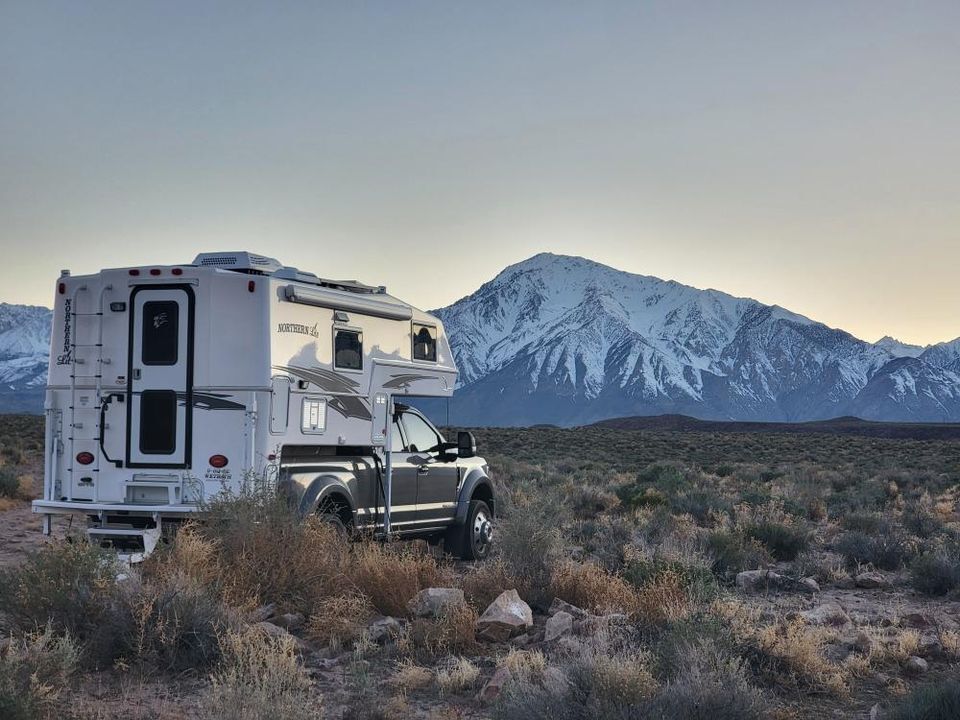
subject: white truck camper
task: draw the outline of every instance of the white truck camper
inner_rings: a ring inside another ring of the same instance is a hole
[[[292,495],[303,514],[315,513],[346,528],[440,539],[461,557],[485,558],[491,541],[494,500],[486,464],[476,456],[473,435],[462,431],[452,444],[418,411],[394,400],[403,396],[450,397],[458,374],[441,321],[376,288],[352,281],[327,280],[248,252],[201,253],[191,264],[110,269],[78,277],[64,271],[56,285],[49,377],[45,401],[45,465],[43,498],[32,504],[48,534],[55,514],[84,514],[92,541],[117,548],[136,561],[153,550],[165,526],[196,515],[214,495],[240,492],[246,483],[260,483]]]

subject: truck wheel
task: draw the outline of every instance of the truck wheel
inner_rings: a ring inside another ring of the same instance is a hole
[[[461,532],[459,547],[456,552],[462,560],[482,560],[488,557],[492,546],[492,513],[484,501],[472,500],[468,506],[467,521],[463,527],[459,528]]]
[[[347,528],[342,519],[336,513],[328,512],[322,512],[317,515],[321,522],[328,525],[333,528],[339,540],[346,542],[349,538],[349,533]]]

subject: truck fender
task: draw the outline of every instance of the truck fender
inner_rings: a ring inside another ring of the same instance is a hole
[[[496,509],[492,482],[480,468],[473,468],[467,475],[464,480],[458,496],[456,513],[454,523],[460,525],[466,522],[469,505],[471,499],[476,492],[488,505],[492,514],[496,517]]]
[[[335,502],[342,520],[348,525],[354,522],[355,518],[356,503],[349,484],[356,479],[349,472],[335,472],[311,470],[307,468],[298,468],[283,474],[284,478],[281,483],[286,491],[296,503],[301,516],[306,517],[315,513],[327,499]]]

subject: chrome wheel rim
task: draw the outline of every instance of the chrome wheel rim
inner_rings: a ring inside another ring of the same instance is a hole
[[[484,510],[480,510],[475,516],[472,528],[472,541],[475,548],[481,552],[492,542],[493,532],[491,520]]]

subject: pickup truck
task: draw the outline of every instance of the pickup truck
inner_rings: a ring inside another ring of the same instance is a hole
[[[477,455],[472,433],[460,431],[457,443],[447,442],[441,432],[418,410],[396,402],[391,426],[392,500],[391,533],[403,538],[425,538],[433,544],[443,542],[444,550],[463,560],[483,560],[490,554],[496,503],[487,463]],[[366,448],[331,446],[286,446],[283,451],[278,488],[296,502],[303,516],[315,514],[335,526],[345,536],[366,532],[376,533],[382,527],[384,503],[383,470],[381,460]]]

